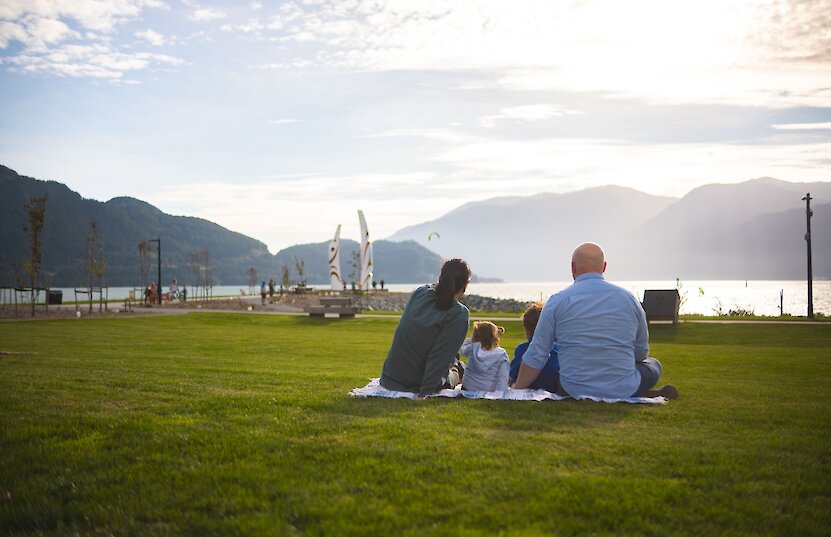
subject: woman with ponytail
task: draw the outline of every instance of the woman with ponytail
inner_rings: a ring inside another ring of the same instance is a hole
[[[469,309],[458,301],[463,297],[472,272],[463,259],[452,259],[444,263],[437,283],[420,287],[412,293],[396,329],[391,347],[383,366],[380,384],[388,390],[413,392],[423,396],[439,390],[446,386],[455,386],[462,378],[454,363],[459,349],[467,334],[469,319]]]

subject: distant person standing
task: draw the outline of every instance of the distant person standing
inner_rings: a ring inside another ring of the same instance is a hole
[[[574,284],[551,296],[544,307],[529,347],[523,358],[514,388],[523,389],[530,386],[550,358],[550,353],[555,342],[558,346],[560,373],[557,392],[561,395],[624,398],[635,396],[678,398],[680,392],[672,385],[666,385],[659,389],[653,389],[662,374],[662,365],[658,360],[648,357],[648,329],[644,310],[636,298],[626,290],[606,281],[603,277],[606,267],[604,252],[596,243],[584,243],[574,250],[571,265]]]
[[[273,304],[273,298],[275,290],[275,283],[273,279],[270,279],[268,283],[268,288],[269,302]]]
[[[461,379],[461,372],[454,363],[458,352],[466,336],[469,322],[469,309],[460,300],[464,294],[472,272],[463,259],[452,259],[444,263],[437,283],[419,287],[411,294],[394,334],[392,344],[382,368],[380,383],[386,390],[412,392],[422,397],[446,387],[455,387]]]
[[[262,280],[260,289],[261,299],[261,304],[264,305],[266,304],[267,291],[266,282]]]

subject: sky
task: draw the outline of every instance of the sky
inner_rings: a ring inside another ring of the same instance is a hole
[[[497,197],[573,191],[614,183],[652,194],[679,197],[706,183],[734,183],[765,176],[796,182],[831,181],[831,0],[700,0],[695,2],[620,0],[300,0],[296,1],[98,0],[0,0],[0,163],[26,176],[60,181],[87,198],[103,201],[122,195],[142,199],[171,214],[202,217],[265,242],[273,253],[292,244],[329,241],[339,223],[345,238],[359,239],[357,209],[364,210],[372,239],[384,239],[403,227],[436,218],[465,203]]]

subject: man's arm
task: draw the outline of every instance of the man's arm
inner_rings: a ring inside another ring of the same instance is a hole
[[[550,353],[555,341],[556,324],[554,311],[559,301],[555,296],[548,300],[544,307],[528,349],[523,356],[516,382],[514,383],[513,388],[518,389],[526,389],[538,376],[550,357]]]
[[[525,389],[533,383],[539,375],[542,369],[543,368],[535,368],[531,367],[524,362],[520,364],[518,376],[516,381],[512,387],[514,389]]]
[[[635,298],[636,307],[635,308],[638,319],[638,326],[634,346],[635,362],[643,362],[648,356],[649,349],[648,344],[649,335],[648,332],[648,326],[644,309]]]

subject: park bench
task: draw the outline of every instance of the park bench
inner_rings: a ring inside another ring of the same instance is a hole
[[[647,322],[660,321],[671,321],[674,325],[678,320],[678,314],[680,306],[680,296],[677,289],[668,289],[666,290],[645,290],[642,306],[646,314]]]
[[[320,297],[320,306],[307,306],[303,310],[311,316],[316,316],[323,317],[327,314],[337,314],[341,317],[353,317],[360,312],[360,308],[352,305],[352,298],[348,297]]]

